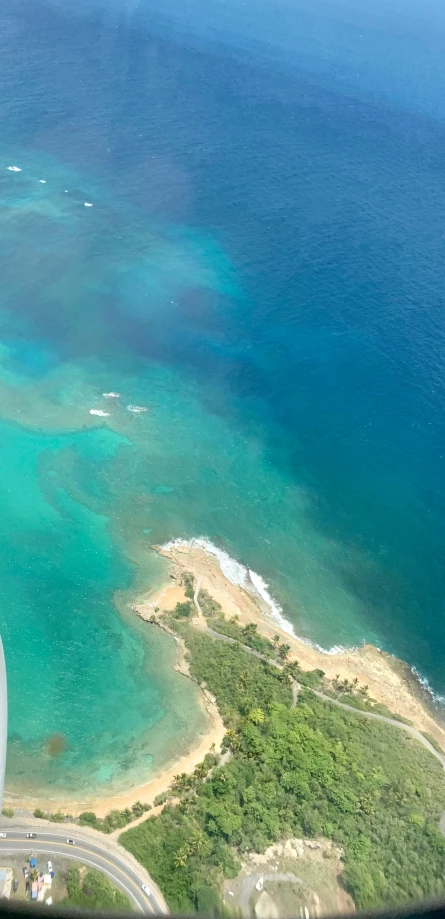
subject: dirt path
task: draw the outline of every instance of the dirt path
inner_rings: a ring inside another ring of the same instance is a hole
[[[331,698],[321,692],[316,690],[312,690],[316,696],[349,712],[367,717],[390,725],[398,728],[413,736],[429,750],[439,761],[445,770],[445,755],[438,752],[422,733],[412,726],[391,718],[375,713],[361,710],[347,704]]]
[[[302,884],[302,880],[292,873],[266,872],[266,873],[260,871],[243,879],[239,893],[237,905],[243,914],[244,918],[252,916],[252,911],[250,907],[250,899],[260,878],[264,881],[293,883]]]
[[[316,696],[324,701],[351,713],[384,723],[404,731],[417,739],[441,764],[445,770],[445,755],[439,753],[420,731],[413,727],[397,720],[380,714],[361,710],[332,698],[317,690],[312,690]],[[207,627],[203,627],[203,631],[215,639],[224,641],[231,644],[240,644],[243,649],[248,653],[281,670],[283,666],[273,659],[268,658],[264,655],[228,636],[218,633]],[[298,695],[299,687],[296,692],[293,688],[293,694],[294,706]],[[445,819],[444,821],[444,834],[445,832]],[[293,681],[298,688],[296,681]]]

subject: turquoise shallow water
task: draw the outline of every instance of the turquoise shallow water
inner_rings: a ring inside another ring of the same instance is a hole
[[[148,548],[173,538],[205,536],[260,574],[298,632],[325,647],[372,641],[415,665],[438,693],[445,693],[444,670],[444,347],[442,215],[445,205],[442,145],[443,56],[435,54],[434,100],[423,73],[444,27],[438,13],[430,50],[420,44],[412,12],[398,10],[387,30],[387,8],[358,7],[353,18],[333,3],[312,13],[301,3],[259,16],[252,4],[210,3],[200,15],[200,2],[171,6],[169,22],[152,5],[6,1],[0,14],[2,144],[0,148],[0,495],[0,611],[10,685],[9,789],[86,798],[140,783],[204,727],[194,687],[173,674],[174,648],[166,637],[140,624],[129,610],[133,594],[161,583],[167,568]],[[149,413],[131,414],[128,404],[147,406]],[[357,48],[367,69],[356,73]],[[110,390],[122,393],[119,401],[103,398]]]
[[[94,431],[78,436],[50,436],[8,423],[1,426],[2,457],[0,486],[2,510],[1,568],[2,632],[6,651],[10,704],[10,735],[7,788],[11,792],[86,800],[147,781],[163,763],[191,743],[205,724],[193,687],[171,671],[177,655],[165,635],[136,622],[133,614],[120,615],[113,594],[132,583],[132,565],[111,542],[107,518],[89,507],[78,492],[74,498],[58,479],[58,463],[72,471],[73,455],[80,464],[102,465],[115,453],[120,439],[107,432]]]

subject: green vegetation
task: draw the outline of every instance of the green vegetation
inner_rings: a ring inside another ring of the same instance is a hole
[[[440,745],[437,741],[430,733],[423,731],[421,732],[425,738],[434,748],[439,754],[444,755],[444,751]]]
[[[310,671],[301,670],[298,663],[295,661],[285,665],[284,672],[294,679],[302,686],[312,689],[316,689],[323,688],[324,671],[317,669]]]
[[[221,619],[222,615],[222,607],[205,589],[201,588],[199,594],[199,598],[198,598],[200,607],[203,614],[206,618],[214,618]]]
[[[49,821],[56,823],[63,823],[67,820],[67,815],[65,815],[59,811],[59,812],[52,813],[49,817]]]
[[[219,633],[227,636],[247,646],[269,658],[279,660],[277,647],[266,638],[260,635],[257,630],[257,626],[253,623],[249,623],[242,629],[234,619],[228,620],[224,618],[208,618],[208,625],[211,629]],[[202,609],[201,599],[200,595],[199,601]]]
[[[194,577],[191,572],[183,571],[181,578],[181,583],[185,590],[190,592],[193,598],[195,584]]]
[[[2,815],[10,818],[14,816],[14,809],[9,807],[4,807],[2,810]]]
[[[80,869],[72,866],[67,873],[67,888],[68,896],[59,904],[63,906],[87,910],[89,909],[104,910],[130,911],[132,907],[128,897],[120,891],[113,887],[109,880],[101,873],[94,869],[88,869],[82,881]]]
[[[52,814],[46,813],[39,808],[34,809],[34,817],[41,819],[46,819],[52,822],[61,823],[69,821],[77,823],[80,825],[87,825],[107,834],[116,829],[124,828],[127,824],[151,809],[150,805],[139,802],[135,802],[131,808],[127,808],[121,811],[117,810],[112,811],[103,818],[98,818],[94,812],[84,812],[80,814],[78,818],[58,812]]]
[[[85,825],[90,826],[107,834],[116,829],[122,828],[132,821],[151,809],[151,806],[137,801],[132,807],[121,810],[113,810],[103,818],[98,818],[94,812],[84,812],[79,815],[78,821],[80,825]]]
[[[395,905],[405,901],[445,895],[445,841],[438,828],[438,820],[445,807],[445,779],[440,765],[421,745],[395,728],[351,715],[318,699],[309,689],[302,689],[296,708],[291,708],[290,664],[282,671],[246,653],[239,645],[219,642],[192,630],[184,621],[178,625],[191,653],[191,674],[214,694],[228,728],[226,741],[232,755],[227,763],[175,778],[175,794],[182,796],[179,805],[167,805],[161,814],[122,834],[120,839],[158,882],[172,911],[213,913],[223,910],[218,894],[223,877],[233,877],[239,869],[239,858],[247,851],[262,851],[273,842],[291,836],[326,836],[345,848],[343,881],[359,908]],[[320,672],[311,678],[320,680]]]
[[[398,714],[393,712],[385,705],[367,696],[367,687],[355,688],[355,679],[351,684],[347,679],[339,686],[335,680],[331,686],[323,687],[323,692],[332,698],[357,709],[363,711],[373,712],[408,725],[412,725],[411,721]]]
[[[222,615],[221,607],[205,590],[201,590],[199,596],[199,603],[208,625],[212,630],[229,637],[252,649],[270,659],[280,662],[285,661],[291,647],[287,644],[280,644],[280,639],[277,634],[272,642],[259,633],[256,623],[249,623],[243,627],[238,624],[237,617],[227,620]]]
[[[177,603],[173,614],[174,618],[186,618],[190,617],[193,611],[193,606],[192,602],[188,601],[180,602]]]

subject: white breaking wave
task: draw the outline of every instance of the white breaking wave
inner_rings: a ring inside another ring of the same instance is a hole
[[[327,649],[308,639],[297,635],[291,622],[287,620],[281,607],[269,592],[269,586],[259,574],[230,556],[226,551],[219,548],[204,536],[190,540],[178,539],[170,541],[162,546],[167,550],[176,547],[192,548],[196,545],[208,554],[217,558],[221,570],[224,575],[233,585],[241,587],[255,597],[261,599],[269,609],[271,617],[284,632],[322,653],[332,655],[342,654],[347,650],[344,646],[336,645]]]
[[[200,537],[188,540],[178,539],[167,542],[161,547],[167,550],[177,547],[189,548],[198,547],[208,554],[216,557],[223,575],[235,586],[241,587],[251,594],[260,598],[268,607],[272,617],[283,631],[307,645],[324,654],[333,656],[344,653],[352,649],[337,645],[327,649],[308,639],[297,635],[292,624],[285,618],[282,608],[269,592],[268,585],[260,575],[232,557],[224,550],[217,547],[207,537]],[[425,690],[429,693],[435,703],[445,706],[445,696],[435,693],[431,687],[427,678],[422,676],[413,665],[411,671]]]
[[[104,393],[106,392],[103,393],[104,398],[111,399],[116,399],[120,397],[120,393],[111,391],[113,392]]]
[[[268,585],[261,576],[232,557],[224,550],[217,547],[208,538],[201,537],[189,540],[176,539],[162,546],[167,550],[176,547],[198,547],[208,554],[217,558],[222,573],[233,585],[241,587],[263,601],[269,609],[273,617],[283,630],[292,636],[296,637],[292,624],[286,619],[280,606],[268,591]]]
[[[46,180],[41,179],[40,181],[39,179],[39,183],[42,184],[46,184]]]
[[[89,412],[92,416],[93,415],[101,417],[109,417],[109,413],[104,411],[100,409],[90,409]]]
[[[93,204],[89,202],[84,202],[84,206],[87,207],[93,207]]]
[[[20,167],[16,166],[9,166],[6,168],[10,171],[15,172],[21,172],[22,170]]]
[[[127,410],[134,413],[144,413],[148,412],[148,408],[143,406],[129,405],[127,405]]]
[[[411,666],[411,671],[422,686],[430,695],[435,703],[445,705],[445,696],[434,692],[427,678],[422,676],[419,672],[415,666]]]

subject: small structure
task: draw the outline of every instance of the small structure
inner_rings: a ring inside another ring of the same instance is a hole
[[[8,867],[0,867],[0,898],[4,898],[9,899],[11,895],[11,891],[13,880],[13,870]]]
[[[31,857],[29,861],[30,861],[30,866],[31,868],[35,868],[36,866],[36,859],[33,857]]]

